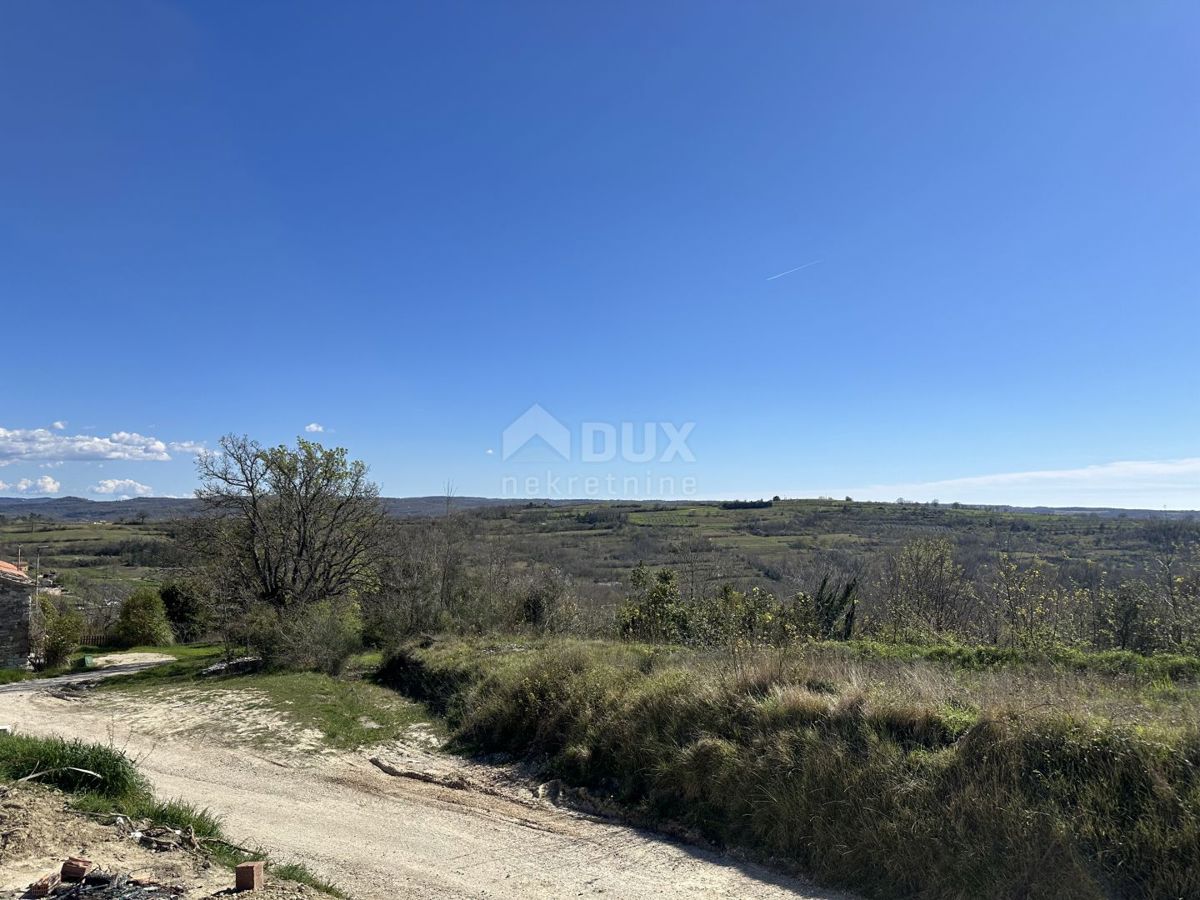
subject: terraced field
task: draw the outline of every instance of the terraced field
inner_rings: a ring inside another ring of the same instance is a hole
[[[829,566],[854,567],[873,554],[893,548],[920,535],[951,536],[968,568],[988,560],[1001,550],[1022,561],[1036,557],[1068,568],[1086,559],[1111,571],[1137,571],[1149,558],[1146,514],[1067,513],[909,504],[864,503],[830,500],[783,500],[763,508],[729,509],[718,503],[672,504],[583,504],[565,507],[516,507],[464,513],[474,553],[479,559],[498,552],[554,565],[581,581],[605,587],[623,582],[639,561],[651,566],[672,566],[706,583],[729,581],[744,587],[759,586],[779,593],[799,588],[815,573]]]
[[[163,579],[163,570],[178,559],[178,552],[172,545],[170,525],[102,522],[83,524],[11,519],[0,523],[0,559],[15,560],[19,555],[32,564],[39,556],[42,574],[52,574],[57,583],[75,592],[85,593],[91,590],[125,590],[142,583],[157,583]]]

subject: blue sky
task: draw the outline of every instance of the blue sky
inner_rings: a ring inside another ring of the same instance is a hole
[[[836,496],[1200,508],[1197,340],[1200,324],[1200,8],[1194,3],[375,3],[207,2],[4,3],[0,16],[0,301],[10,341],[0,425],[0,494],[184,495],[194,487],[192,449],[235,431],[273,443],[310,433],[366,459],[387,495],[437,494],[449,478],[460,495],[566,491],[555,477],[600,478],[600,495]],[[536,402],[573,436],[567,458],[535,446],[505,458],[502,431]],[[623,422],[638,436],[687,426],[686,453],[644,462],[619,440]],[[610,459],[583,459],[584,433],[621,444]]]

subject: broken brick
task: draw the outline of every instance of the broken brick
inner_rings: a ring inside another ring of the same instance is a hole
[[[264,861],[254,861],[237,864],[235,871],[235,889],[239,891],[255,891],[264,889]]]

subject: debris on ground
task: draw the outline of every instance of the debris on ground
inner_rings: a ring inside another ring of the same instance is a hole
[[[57,872],[53,872],[43,876],[31,884],[28,889],[27,896],[37,898],[46,897],[61,883],[61,875]]]
[[[198,673],[199,677],[209,677],[248,674],[261,670],[263,666],[263,658],[256,656],[246,656],[227,661],[217,663],[207,667]]]
[[[87,815],[70,810],[68,797],[55,789],[29,784],[15,785],[0,798],[0,900],[45,896],[55,900],[203,900],[235,894],[235,872],[211,859],[202,849],[212,847],[211,839],[200,839],[189,829],[180,830],[134,821],[122,815]],[[261,872],[256,900],[330,900],[326,895],[301,884],[264,878]]]
[[[46,694],[61,700],[76,702],[84,700],[87,694],[96,687],[98,681],[81,681],[65,684],[60,687],[48,690]]]
[[[123,874],[94,873],[70,885],[62,885],[52,893],[56,900],[79,898],[88,898],[88,900],[159,900],[159,898],[176,898],[186,896],[183,887],[165,885],[160,883],[131,878]]]
[[[399,768],[378,757],[370,757],[371,764],[385,773],[393,777],[406,778],[451,789],[464,791],[471,790],[481,793],[496,793],[488,786],[473,782],[458,773],[441,773],[431,772],[419,769]]]
[[[61,874],[64,880],[73,881],[83,881],[86,877],[90,875],[95,868],[95,863],[82,857],[72,856],[62,866]]]
[[[150,826],[142,829],[130,831],[128,836],[152,852],[162,853],[182,849],[200,850],[201,846],[194,832],[186,833],[180,830],[162,826]],[[128,819],[115,814],[110,817],[119,829],[127,826]]]

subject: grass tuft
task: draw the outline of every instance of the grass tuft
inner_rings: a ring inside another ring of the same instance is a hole
[[[132,762],[120,751],[105,746],[55,738],[41,738],[18,735],[0,735],[0,779],[14,781],[44,773],[36,778],[38,783],[57,787],[67,792],[95,794],[110,800],[120,800],[148,795],[149,786]]]
[[[271,874],[280,879],[308,886],[336,898],[344,898],[348,899],[349,895],[345,893],[335,885],[315,874],[302,864],[294,863],[272,865],[268,867]]]

